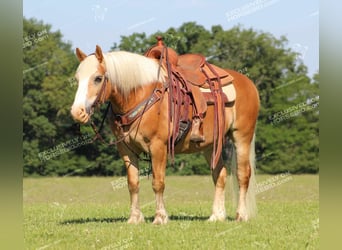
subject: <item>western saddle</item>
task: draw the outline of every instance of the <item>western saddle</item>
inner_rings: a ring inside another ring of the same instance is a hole
[[[156,36],[158,41],[156,46],[151,47],[144,55],[151,58],[160,59],[162,56],[163,50],[167,49],[168,55],[168,60],[171,64],[173,68],[178,70],[182,74],[186,81],[194,85],[199,87],[208,89],[210,88],[208,78],[213,81],[217,79],[218,75],[220,79],[220,83],[222,87],[227,85],[233,81],[233,77],[226,71],[212,64],[207,63],[206,59],[203,55],[199,54],[189,54],[179,55],[171,48],[166,48],[162,41],[162,37]],[[203,71],[207,72],[207,76]],[[210,66],[213,69],[209,69]],[[208,64],[210,65],[208,68]]]
[[[166,47],[163,42],[161,37],[157,35],[157,44],[145,52],[145,56],[159,61],[161,67],[163,67],[167,73],[168,79],[168,83],[167,90],[172,98],[169,98],[169,117],[170,121],[177,121],[173,127],[169,142],[169,151],[172,157],[174,156],[174,146],[186,135],[189,130],[190,122],[192,124],[190,140],[195,143],[200,143],[205,141],[203,134],[202,121],[205,116],[207,105],[213,104],[215,112],[214,129],[214,144],[211,168],[213,169],[217,163],[222,151],[222,147],[224,138],[225,118],[225,104],[229,102],[228,97],[222,92],[222,87],[232,83],[233,77],[225,70],[207,62],[204,56],[199,54],[189,54],[179,55],[171,48]],[[189,105],[193,107],[192,122],[189,121]],[[210,89],[210,92],[201,92],[200,88]]]

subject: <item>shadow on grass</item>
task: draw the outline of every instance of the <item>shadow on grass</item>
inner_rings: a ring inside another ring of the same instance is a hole
[[[63,225],[74,224],[98,223],[124,223],[128,221],[128,217],[118,217],[116,218],[82,218],[65,220],[59,223],[59,224]],[[168,220],[175,221],[206,221],[210,218],[206,216],[181,215],[170,215]],[[145,222],[152,222],[154,219],[154,217],[145,217]],[[230,217],[227,217],[226,221],[234,221],[234,218]]]
[[[81,218],[65,220],[59,223],[59,224],[63,225],[74,224],[78,224],[95,223],[112,223],[123,222],[127,221],[127,218],[123,217],[120,217],[116,218]]]
[[[210,218],[207,216],[202,216],[184,215],[170,215],[169,218],[170,220],[177,221],[206,221]],[[229,216],[226,219],[226,221],[235,221],[235,219]]]
[[[210,218],[206,216],[202,216],[186,215],[170,215],[169,218],[170,220],[177,221],[205,221],[209,219]]]

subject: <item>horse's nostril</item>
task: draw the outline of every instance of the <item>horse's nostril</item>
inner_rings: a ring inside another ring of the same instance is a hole
[[[84,108],[80,108],[79,111],[80,116],[81,115],[85,113],[85,109]]]

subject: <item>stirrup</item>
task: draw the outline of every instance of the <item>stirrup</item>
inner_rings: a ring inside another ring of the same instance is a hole
[[[204,135],[191,135],[190,137],[190,141],[193,142],[199,143],[200,142],[205,142],[205,138]]]
[[[205,139],[204,135],[200,132],[201,120],[199,117],[194,117],[192,123],[191,133],[190,137],[190,141],[195,142],[204,142],[205,140]]]

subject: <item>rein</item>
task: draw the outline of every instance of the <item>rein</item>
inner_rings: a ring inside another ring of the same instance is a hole
[[[108,113],[111,103],[109,102],[103,115],[102,120],[100,125],[100,129],[98,130],[93,120],[91,120],[91,126],[95,134],[94,138],[93,138],[92,142],[95,142],[98,138],[101,142],[106,143],[102,137],[100,133],[102,131],[105,119]],[[103,96],[105,93],[105,89],[108,82],[108,80],[107,76],[104,76],[104,79],[100,90],[94,102],[91,107],[92,111],[93,110],[101,104],[101,100]],[[119,141],[114,143],[112,144],[117,144]],[[108,144],[111,145],[111,143]]]

